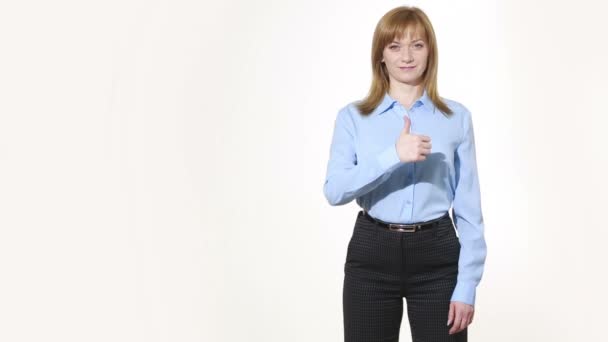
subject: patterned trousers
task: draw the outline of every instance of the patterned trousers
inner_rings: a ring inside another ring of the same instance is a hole
[[[452,325],[447,326],[450,299],[456,284],[460,247],[460,243],[452,221],[448,213],[432,221],[440,221],[438,225],[431,228],[411,233],[388,230],[368,218],[360,210],[348,246],[344,272],[343,296],[344,342],[367,342],[398,341],[403,312],[403,298],[405,298],[413,342],[467,342],[467,328],[453,335],[447,334]]]

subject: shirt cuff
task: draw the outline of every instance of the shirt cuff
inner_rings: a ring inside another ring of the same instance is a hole
[[[382,170],[387,170],[397,165],[401,162],[397,153],[395,144],[388,147],[377,156],[377,160]]]
[[[471,305],[475,305],[476,288],[476,284],[471,282],[466,282],[458,281],[451,297],[451,301],[457,301],[466,303]]]

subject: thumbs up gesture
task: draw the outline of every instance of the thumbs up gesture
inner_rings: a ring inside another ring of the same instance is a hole
[[[405,124],[395,144],[395,145],[399,159],[403,162],[411,162],[422,161],[426,159],[426,155],[430,154],[431,150],[431,140],[430,136],[411,134],[410,131],[411,122],[408,116],[404,116]]]

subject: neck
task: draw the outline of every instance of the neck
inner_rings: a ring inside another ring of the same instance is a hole
[[[424,91],[424,86],[420,83],[412,85],[394,81],[390,83],[389,95],[400,103],[409,110],[415,100],[421,97]]]

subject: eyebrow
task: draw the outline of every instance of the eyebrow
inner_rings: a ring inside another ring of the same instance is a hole
[[[424,40],[420,38],[421,39],[416,39],[411,42],[412,43],[413,43],[420,42],[418,41],[424,42]],[[396,41],[391,42],[393,43],[400,44],[400,42]]]

